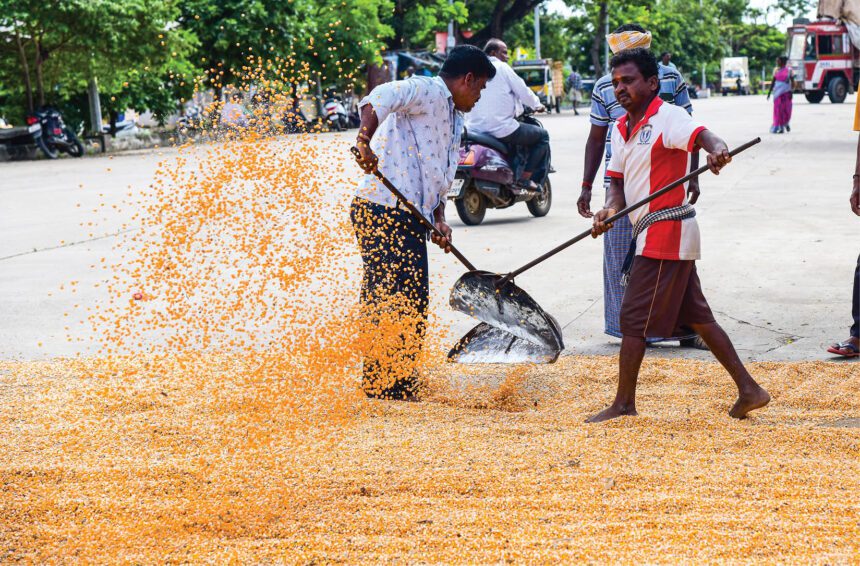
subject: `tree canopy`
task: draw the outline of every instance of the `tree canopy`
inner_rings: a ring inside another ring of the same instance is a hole
[[[380,61],[380,49],[433,49],[436,31],[446,31],[449,19],[455,22],[457,41],[481,44],[491,37],[505,38],[511,48],[532,47],[534,7],[541,6],[541,55],[576,65],[585,76],[603,72],[605,27],[613,28],[625,22],[638,22],[654,33],[653,50],[673,52],[675,63],[689,76],[704,66],[713,74],[722,56],[743,55],[750,57],[752,70],[771,67],[773,59],[784,51],[784,33],[767,23],[767,15],[792,16],[804,14],[812,7],[813,0],[777,0],[768,13],[751,8],[749,0],[623,0],[564,0],[567,10],[551,11],[539,0],[368,0],[0,0],[0,113],[15,119],[39,104],[48,103],[85,108],[86,85],[97,77],[105,110],[114,114],[128,108],[151,110],[162,117],[169,114],[200,85],[217,89],[274,74],[281,80],[345,88],[356,82],[364,65]]]

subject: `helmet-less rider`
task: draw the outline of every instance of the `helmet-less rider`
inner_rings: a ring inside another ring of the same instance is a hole
[[[516,118],[525,106],[539,112],[545,110],[537,96],[515,72],[508,64],[508,47],[502,40],[493,38],[489,40],[483,49],[496,69],[496,76],[488,82],[480,100],[466,116],[466,126],[469,131],[485,134],[496,138],[508,145],[523,146],[528,149],[528,158],[517,182],[519,188],[533,191],[540,190],[547,173],[546,163],[549,147],[549,136],[546,130],[536,125],[517,122]]]

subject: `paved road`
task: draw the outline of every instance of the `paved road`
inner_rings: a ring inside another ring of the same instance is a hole
[[[854,97],[842,105],[811,105],[797,98],[792,134],[772,135],[767,132],[771,107],[762,97],[697,100],[695,116],[734,146],[760,134],[765,141],[742,156],[718,178],[703,177],[698,219],[703,233],[703,260],[698,264],[705,291],[719,320],[732,336],[743,357],[750,360],[829,359],[822,349],[830,340],[845,338],[850,321],[851,279],[860,241],[860,223],[847,206],[857,135],[850,131]],[[125,229],[122,218],[107,213],[127,193],[150,183],[158,161],[171,154],[169,150],[84,159],[0,164],[0,358],[32,358],[73,354],[82,348],[66,341],[64,313],[75,303],[91,304],[98,295],[88,287],[99,276],[89,266],[104,256],[110,257],[115,238],[102,235]],[[532,219],[523,204],[504,211],[488,211],[486,222],[479,227],[464,227],[450,210],[457,241],[465,253],[484,269],[504,271],[538,255],[589,225],[575,211],[588,118],[567,113],[544,120],[551,134],[555,168],[553,209],[545,219]],[[562,322],[569,353],[610,354],[617,352],[618,341],[602,334],[603,322],[601,243],[586,240],[520,277],[517,282]],[[433,252],[431,269],[445,273],[434,280],[434,303],[447,321],[463,333],[474,323],[444,307],[447,290],[459,271],[452,258]],[[705,354],[668,347],[653,349],[656,355],[709,357]],[[80,281],[78,293],[50,293],[72,280]],[[88,225],[94,213],[105,219],[95,232]]]

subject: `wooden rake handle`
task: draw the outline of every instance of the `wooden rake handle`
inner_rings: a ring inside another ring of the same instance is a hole
[[[669,191],[709,170],[709,166],[705,165],[674,181],[643,199],[623,209],[604,221],[608,224],[620,219]],[[593,230],[589,229],[567,241],[525,265],[505,275],[497,284],[497,289],[511,281],[517,276],[592,234]],[[728,152],[732,157],[761,142],[762,138],[758,137]]]

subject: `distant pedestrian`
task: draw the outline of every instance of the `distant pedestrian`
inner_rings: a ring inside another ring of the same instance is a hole
[[[246,128],[249,123],[248,116],[243,105],[243,95],[237,92],[232,95],[229,102],[224,104],[221,113],[220,122],[222,127],[229,132],[236,133],[242,128]]]
[[[567,79],[567,84],[568,94],[571,100],[575,115],[579,115],[577,108],[578,104],[582,102],[583,99],[582,94],[582,77],[575,66]]]
[[[794,76],[791,68],[787,66],[787,58],[783,56],[777,57],[777,66],[767,95],[768,101],[772,93],[774,97],[773,124],[772,122],[771,133],[779,133],[790,132],[790,121],[792,113],[792,95]]]
[[[678,71],[677,67],[671,61],[672,53],[664,50],[660,57],[660,63],[662,66],[669,67],[677,71]]]
[[[850,330],[850,335],[848,339],[830,346],[827,351],[838,355],[851,358],[860,356],[860,257],[858,257],[857,265],[855,269],[853,285],[852,307],[853,323]],[[853,177],[853,188],[850,198],[851,210],[860,217],[860,138],[858,138],[857,152],[855,162],[855,173]],[[860,131],[860,97],[858,97],[855,109],[854,131]]]

